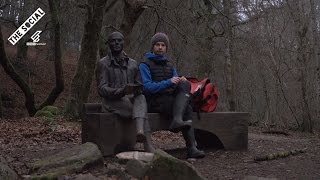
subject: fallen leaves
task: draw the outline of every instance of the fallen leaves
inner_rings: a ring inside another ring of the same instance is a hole
[[[42,154],[47,154],[56,150],[60,149],[64,146],[71,146],[74,144],[80,144],[81,140],[81,126],[79,122],[69,122],[61,117],[57,118],[54,123],[50,123],[44,118],[39,117],[37,118],[32,117],[30,118],[25,118],[13,120],[5,119],[7,120],[2,119],[0,122],[0,151],[1,153],[7,161],[10,161],[13,167],[19,173],[17,174],[27,173],[29,168],[26,163]]]

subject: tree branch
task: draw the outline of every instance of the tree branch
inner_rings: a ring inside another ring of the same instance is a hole
[[[5,71],[16,84],[20,87],[24,94],[26,99],[25,104],[26,107],[30,116],[32,116],[35,114],[36,110],[35,106],[34,95],[30,87],[21,77],[15,70],[14,68],[7,57],[4,46],[4,43],[2,34],[1,25],[0,26],[0,63],[3,67]]]

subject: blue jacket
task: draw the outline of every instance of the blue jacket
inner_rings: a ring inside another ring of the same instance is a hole
[[[141,63],[139,66],[139,68],[144,87],[144,92],[148,94],[154,94],[164,90],[168,88],[170,88],[174,87],[174,83],[171,82],[171,79],[164,80],[159,82],[156,82],[152,80],[151,73],[148,65]],[[145,59],[148,59],[152,61],[169,61],[167,57],[166,56],[158,55],[153,54],[155,53],[149,52],[145,54]],[[178,74],[175,68],[173,68],[173,77],[178,76]]]

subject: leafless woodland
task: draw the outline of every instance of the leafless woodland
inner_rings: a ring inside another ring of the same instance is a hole
[[[296,129],[312,132],[320,129],[320,51],[319,47],[320,25],[320,1],[316,0],[158,0],[82,0],[78,1],[70,0],[50,0],[46,1],[34,0],[0,0],[0,20],[3,33],[5,28],[8,32],[3,36],[4,44],[0,45],[1,54],[1,71],[5,71],[23,90],[26,101],[26,108],[31,116],[44,105],[54,104],[56,99],[64,89],[71,89],[64,103],[65,113],[75,116],[79,116],[79,110],[83,102],[94,101],[89,95],[94,71],[96,60],[105,55],[108,51],[105,43],[107,34],[113,31],[120,31],[125,35],[126,41],[125,51],[136,60],[140,61],[144,53],[150,50],[150,39],[155,32],[166,32],[170,38],[170,44],[169,53],[178,70],[180,75],[202,78],[209,77],[220,90],[218,111],[245,111],[251,113],[251,124],[269,128]],[[55,71],[54,87],[48,97],[40,103],[34,102],[31,85],[26,78],[19,79],[20,75],[11,69],[28,57],[30,51],[40,52],[48,57],[45,61],[53,61],[55,65],[47,67]],[[40,6],[48,14],[35,27],[32,32],[27,34],[18,45],[13,46],[7,43],[8,36],[23,23],[26,18]],[[69,60],[62,57],[71,51],[77,51],[76,70],[72,79],[64,78],[63,73],[64,63]],[[25,44],[36,29],[42,29],[41,41],[48,43],[45,48],[26,47]],[[16,49],[14,53],[6,52],[8,48]],[[0,115],[7,116],[2,111],[0,98]],[[5,87],[6,83],[0,83],[0,90]]]

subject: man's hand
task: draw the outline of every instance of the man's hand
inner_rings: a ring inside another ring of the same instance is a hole
[[[172,83],[177,84],[180,82],[180,78],[178,77],[172,77],[171,80]]]
[[[179,80],[183,81],[187,81],[187,79],[183,76],[179,78],[181,79]]]
[[[181,77],[172,77],[171,80],[172,83],[177,84],[181,81],[187,81],[187,79],[183,76]]]

